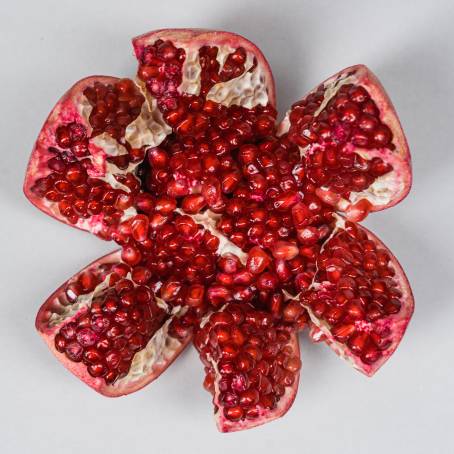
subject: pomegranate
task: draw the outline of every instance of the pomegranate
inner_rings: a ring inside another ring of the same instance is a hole
[[[212,394],[218,429],[224,432],[250,428],[280,417],[290,408],[297,392],[301,364],[297,335],[306,326],[313,341],[322,341],[368,376],[376,372],[398,346],[414,309],[411,289],[399,263],[378,238],[357,223],[370,213],[395,205],[406,196],[412,183],[409,149],[392,104],[375,76],[362,65],[341,70],[294,105],[279,124],[276,120],[274,81],[269,65],[258,48],[243,37],[227,32],[183,29],[154,31],[132,40],[138,63],[136,79],[94,76],[79,81],[61,98],[44,124],[31,155],[24,183],[24,194],[35,206],[58,220],[117,243],[122,249],[93,262],[54,292],[39,310],[35,325],[53,353],[72,372],[99,393],[117,397],[138,390],[159,376],[192,339],[205,367],[204,387]]]

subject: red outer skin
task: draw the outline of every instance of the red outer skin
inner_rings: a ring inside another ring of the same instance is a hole
[[[267,77],[267,84],[268,96],[270,104],[275,107],[276,105],[275,85],[271,69],[265,57],[257,46],[245,38],[235,33],[202,29],[181,29],[162,29],[154,31],[135,37],[132,41],[136,57],[140,60],[144,47],[152,44],[159,39],[172,41],[176,47],[189,48],[198,48],[204,45],[219,46],[225,45],[235,48],[242,46],[249,52],[256,56],[258,64],[262,66]]]
[[[46,162],[52,156],[48,151],[48,146],[57,146],[54,139],[56,128],[61,120],[68,123],[72,121],[76,121],[82,124],[86,127],[88,132],[91,132],[92,128],[88,121],[80,115],[77,110],[77,106],[84,89],[96,81],[103,83],[113,83],[119,80],[119,78],[107,76],[89,76],[77,82],[62,96],[48,116],[42,128],[32,151],[27,168],[23,187],[23,191],[27,199],[40,210],[61,222],[84,231],[89,231],[95,234],[99,229],[99,223],[95,218],[100,219],[100,215],[93,216],[83,222],[80,221],[75,225],[68,222],[66,218],[59,213],[57,208],[54,213],[49,207],[45,205],[43,199],[35,195],[31,189],[36,180],[49,174],[51,170],[47,168]],[[48,202],[56,206],[57,202]]]
[[[397,348],[405,332],[414,311],[414,297],[408,280],[398,260],[377,236],[361,225],[357,224],[358,228],[366,232],[368,237],[381,247],[385,249],[396,272],[395,278],[399,282],[401,290],[403,294],[403,304],[400,312],[384,320],[393,320],[392,343],[389,349],[385,350],[381,358],[371,365],[364,363],[347,348],[345,344],[340,343],[331,336],[330,332],[324,329],[322,331],[326,338],[322,338],[337,354],[353,364],[354,367],[369,377],[373,376],[394,352]],[[319,335],[315,330],[312,330],[313,333]]]
[[[220,432],[234,432],[253,428],[268,423],[285,415],[292,405],[296,397],[298,390],[300,374],[301,368],[295,376],[295,383],[286,389],[286,392],[279,402],[274,410],[264,410],[262,415],[261,415],[255,420],[231,421],[224,417],[222,407],[221,407],[216,415],[215,415],[217,427]],[[289,343],[294,349],[295,353],[300,357],[300,352],[298,336],[298,332],[293,332]],[[214,399],[218,399],[216,395]]]
[[[380,117],[382,121],[390,127],[393,133],[393,142],[397,147],[392,153],[393,159],[399,162],[399,180],[403,182],[403,189],[398,193],[387,204],[381,205],[372,205],[371,211],[379,211],[393,206],[397,204],[406,197],[411,188],[412,182],[411,156],[406,138],[394,107],[390,99],[381,83],[372,71],[364,65],[360,64],[345,68],[327,79],[317,86],[329,84],[338,78],[344,77],[348,73],[354,73],[355,80],[354,83],[364,86],[370,94],[380,110]],[[281,132],[286,132],[285,120],[280,125]],[[382,156],[382,153],[376,153],[377,156]],[[308,93],[312,93],[315,89]]]
[[[87,368],[82,362],[77,363],[69,360],[64,353],[60,353],[55,349],[54,338],[61,326],[61,323],[50,328],[47,323],[49,311],[64,307],[59,302],[60,297],[64,299],[66,282],[65,282],[49,297],[41,307],[36,317],[35,325],[38,332],[48,346],[51,351],[62,364],[71,372],[89,386],[101,394],[108,397],[117,397],[137,391],[149,384],[161,375],[172,363],[177,358],[181,352],[191,342],[191,335],[183,340],[176,349],[172,351],[170,358],[166,361],[157,363],[148,374],[142,376],[138,379],[122,383],[124,379],[119,380],[112,385],[107,385],[102,377],[94,378],[88,373]],[[89,264],[82,270],[74,275],[73,278],[89,268],[97,267],[102,264],[113,263],[119,263],[121,260],[121,249],[102,257]],[[64,321],[67,322],[82,313],[85,309],[81,309]]]

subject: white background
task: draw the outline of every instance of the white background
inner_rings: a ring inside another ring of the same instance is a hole
[[[9,453],[201,453],[277,452],[326,453],[454,453],[453,329],[454,321],[453,259],[454,101],[452,93],[454,77],[454,5],[453,1],[314,1],[210,1],[131,1],[3,1],[0,7],[0,355],[0,452]],[[358,63],[368,64],[383,82],[395,104],[411,146],[414,168],[414,188],[406,200],[393,210],[372,215],[365,223],[376,232],[401,260],[415,291],[416,311],[405,338],[394,356],[376,376],[369,380],[340,361],[328,348],[302,340],[303,369],[300,393],[286,417],[256,429],[234,434],[219,434],[213,424],[210,397],[202,388],[203,370],[193,349],[189,349],[159,380],[138,393],[117,400],[101,397],[79,382],[54,359],[34,330],[34,317],[41,303],[58,285],[89,262],[116,247],[45,216],[25,200],[21,188],[27,160],[40,127],[55,102],[74,81],[91,74],[133,75],[136,67],[129,38],[157,28],[186,26],[238,31],[259,45],[271,63],[276,80],[280,112],[312,87],[341,68]]]

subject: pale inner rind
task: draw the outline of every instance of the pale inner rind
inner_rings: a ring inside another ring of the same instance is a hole
[[[56,297],[53,304],[61,309],[59,313],[53,311],[47,323],[49,328],[52,328],[61,324],[66,320],[73,317],[80,311],[91,306],[92,301],[95,296],[105,291],[108,286],[107,282],[109,275],[102,282],[98,284],[92,292],[78,296],[75,302],[71,304],[64,304],[60,297]]]
[[[266,79],[265,74],[261,65],[257,65],[253,71],[249,71],[253,65],[254,56],[250,53],[247,54],[244,73],[238,77],[225,82],[221,82],[214,85],[207,94],[206,99],[213,101],[228,107],[232,105],[238,105],[247,108],[252,108],[257,105],[267,105],[269,100],[266,85]],[[182,68],[182,82],[179,87],[179,92],[196,95],[199,95],[201,86],[200,79],[201,70],[199,58],[199,49],[193,50],[187,50],[187,55]],[[220,64],[220,72],[229,54],[236,50],[229,46],[220,46],[218,49],[217,60]]]
[[[266,85],[265,75],[261,65],[257,65],[253,71],[249,71],[253,65],[253,56],[248,52],[245,67],[245,71],[238,77],[230,80],[226,82],[222,82],[214,85],[207,94],[208,99],[226,106],[237,105],[247,108],[252,108],[257,105],[267,105],[269,100]]]
[[[200,92],[201,84],[200,80],[201,68],[199,60],[199,56],[198,49],[194,50],[188,50],[182,69],[182,82],[179,87],[180,92],[199,96]]]
[[[157,106],[157,100],[150,95],[141,82],[135,82],[145,99],[145,101],[142,106],[140,115],[132,122],[127,127],[125,133],[125,138],[133,148],[140,148],[144,146],[154,147],[162,143],[166,136],[170,134],[172,130],[165,122],[160,111]]]

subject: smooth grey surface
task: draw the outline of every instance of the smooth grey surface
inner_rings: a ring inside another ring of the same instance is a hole
[[[453,196],[454,151],[453,146],[454,5],[453,1],[269,1],[166,1],[163,7],[156,1],[13,1],[0,3],[0,140],[0,245],[0,355],[1,359],[0,448],[1,453],[197,453],[282,452],[347,454],[352,453],[454,453],[453,333]],[[409,197],[396,208],[369,217],[367,223],[397,255],[408,274],[416,299],[416,312],[404,340],[395,355],[373,379],[366,378],[343,363],[327,348],[302,340],[303,371],[300,392],[290,412],[280,420],[249,432],[219,435],[212,420],[210,396],[202,389],[203,370],[193,349],[186,352],[159,380],[135,395],[115,400],[101,397],[73,377],[52,356],[34,331],[34,318],[40,304],[60,284],[88,262],[112,250],[115,246],[59,223],[42,214],[26,201],[21,190],[23,175],[32,145],[46,116],[58,98],[75,81],[90,74],[133,75],[136,67],[129,38],[153,29],[178,26],[216,28],[243,33],[262,48],[274,71],[281,112],[320,81],[343,67],[364,62],[377,73],[395,103],[411,146],[414,166],[414,187]]]

